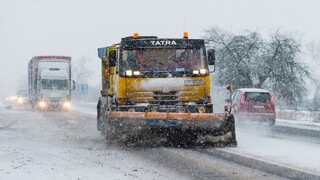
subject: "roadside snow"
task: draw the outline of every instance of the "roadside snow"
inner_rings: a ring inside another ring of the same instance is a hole
[[[304,138],[292,137],[289,135],[280,135],[273,132],[267,127],[245,126],[237,126],[236,132],[237,136],[238,146],[237,148],[225,148],[229,151],[251,156],[268,161],[273,162],[287,166],[304,170],[315,173],[320,175],[320,159],[319,152],[320,146],[319,142],[320,140]]]

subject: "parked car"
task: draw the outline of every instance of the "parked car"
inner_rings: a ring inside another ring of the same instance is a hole
[[[231,96],[231,100],[227,99],[226,102],[230,102],[231,101],[231,110],[233,113],[237,121],[254,120],[265,122],[269,124],[270,125],[274,125],[276,117],[275,106],[274,100],[272,95],[269,91],[264,89],[250,88],[242,88],[234,91],[234,92]]]

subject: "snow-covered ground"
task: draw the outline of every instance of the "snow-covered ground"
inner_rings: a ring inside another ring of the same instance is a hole
[[[237,126],[236,132],[238,144],[238,148],[226,148],[233,152],[245,154],[277,163],[306,170],[320,174],[320,158],[319,154],[320,146],[320,139],[317,140],[303,137],[291,137],[288,135],[275,134],[269,127],[259,126],[251,126],[246,123],[245,125],[239,123]],[[316,123],[309,120],[302,121],[282,119],[276,119],[276,125],[296,127],[296,128],[313,129],[320,130],[320,123]],[[85,113],[96,115],[94,102],[89,103],[77,102],[78,106],[74,107],[75,109]]]
[[[311,172],[320,175],[320,158],[319,154],[320,146],[320,139],[314,139],[306,137],[296,137],[288,135],[282,134],[278,134],[273,131],[268,127],[254,126],[248,126],[238,125],[236,131],[238,143],[238,148],[225,148],[226,150],[248,156],[257,158],[258,159],[282,165],[293,168],[300,169],[304,171]],[[285,124],[282,121],[281,124]],[[294,126],[297,126],[296,122]]]
[[[117,146],[108,147],[101,136],[95,129],[94,116],[77,111],[65,112],[35,112],[28,110],[11,110],[0,107],[0,180],[15,179],[19,180],[22,179],[85,179],[190,179],[190,178],[147,159],[142,159],[129,151]]]
[[[96,102],[74,102],[71,112],[37,112],[29,110],[17,109],[6,109],[4,104],[0,104],[0,180],[11,179],[193,179],[193,178],[172,169],[148,158],[144,159],[136,153],[119,146],[107,146],[104,140],[96,130],[95,124],[96,108]],[[320,140],[304,137],[292,137],[288,135],[276,134],[267,127],[245,126],[237,124],[237,133],[238,147],[234,148],[223,148],[227,151],[260,159],[303,170],[317,174],[320,174],[320,157],[318,154],[320,147]],[[319,127],[317,123],[306,122],[306,124],[293,121],[283,120],[278,119],[276,123],[294,126],[302,126],[315,128]]]
[[[319,154],[320,146],[320,140],[314,140],[306,138],[291,137],[287,135],[283,135],[275,134],[271,131],[269,127],[244,125],[238,124],[237,127],[236,132],[238,143],[238,148],[225,148],[233,152],[251,156],[272,162],[296,168],[305,170],[316,173],[320,175],[320,158]],[[320,130],[320,124],[315,122],[307,121],[301,121],[281,119],[277,119],[276,124],[278,125],[296,127],[296,128],[315,129]],[[96,114],[95,110],[94,112],[95,103],[79,103],[78,101],[78,106],[74,108],[83,112],[91,114]]]

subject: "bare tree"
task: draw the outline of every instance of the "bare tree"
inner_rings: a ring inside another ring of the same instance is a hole
[[[303,94],[306,90],[304,86],[305,78],[311,78],[310,73],[307,66],[301,62],[299,60],[298,56],[300,52],[301,45],[292,37],[287,36],[277,31],[274,33],[269,41],[263,40],[259,34],[260,33],[247,31],[242,35],[233,35],[225,33],[218,33],[218,31],[214,29],[207,30],[208,40],[214,42],[215,47],[217,54],[217,82],[221,85],[232,84],[235,88],[246,87],[266,88],[272,91],[278,99],[283,101],[288,105],[296,107],[303,97]]]
[[[257,32],[248,32],[244,35],[238,36],[234,36],[226,34],[220,34],[212,28],[209,32],[210,32],[210,40],[216,44],[217,56],[218,61],[217,62],[218,71],[217,78],[218,83],[223,86],[226,84],[233,84],[234,88],[247,87],[252,87],[254,83],[256,74],[255,68],[257,68],[259,61],[255,60],[260,56],[263,45],[262,40]]]

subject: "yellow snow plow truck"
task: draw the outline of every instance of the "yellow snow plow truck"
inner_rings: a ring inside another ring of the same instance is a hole
[[[98,55],[101,60],[102,86],[101,94],[97,106],[97,129],[106,137],[108,141],[129,142],[140,142],[150,140],[156,140],[156,142],[169,142],[174,145],[194,143],[204,143],[235,146],[237,145],[235,130],[234,116],[227,111],[224,113],[213,113],[213,107],[210,95],[210,78],[209,74],[215,62],[215,55],[212,49],[206,50],[204,39],[189,39],[186,31],[183,38],[176,39],[160,38],[153,36],[139,36],[138,32],[131,36],[122,38],[120,43],[98,49]]]

